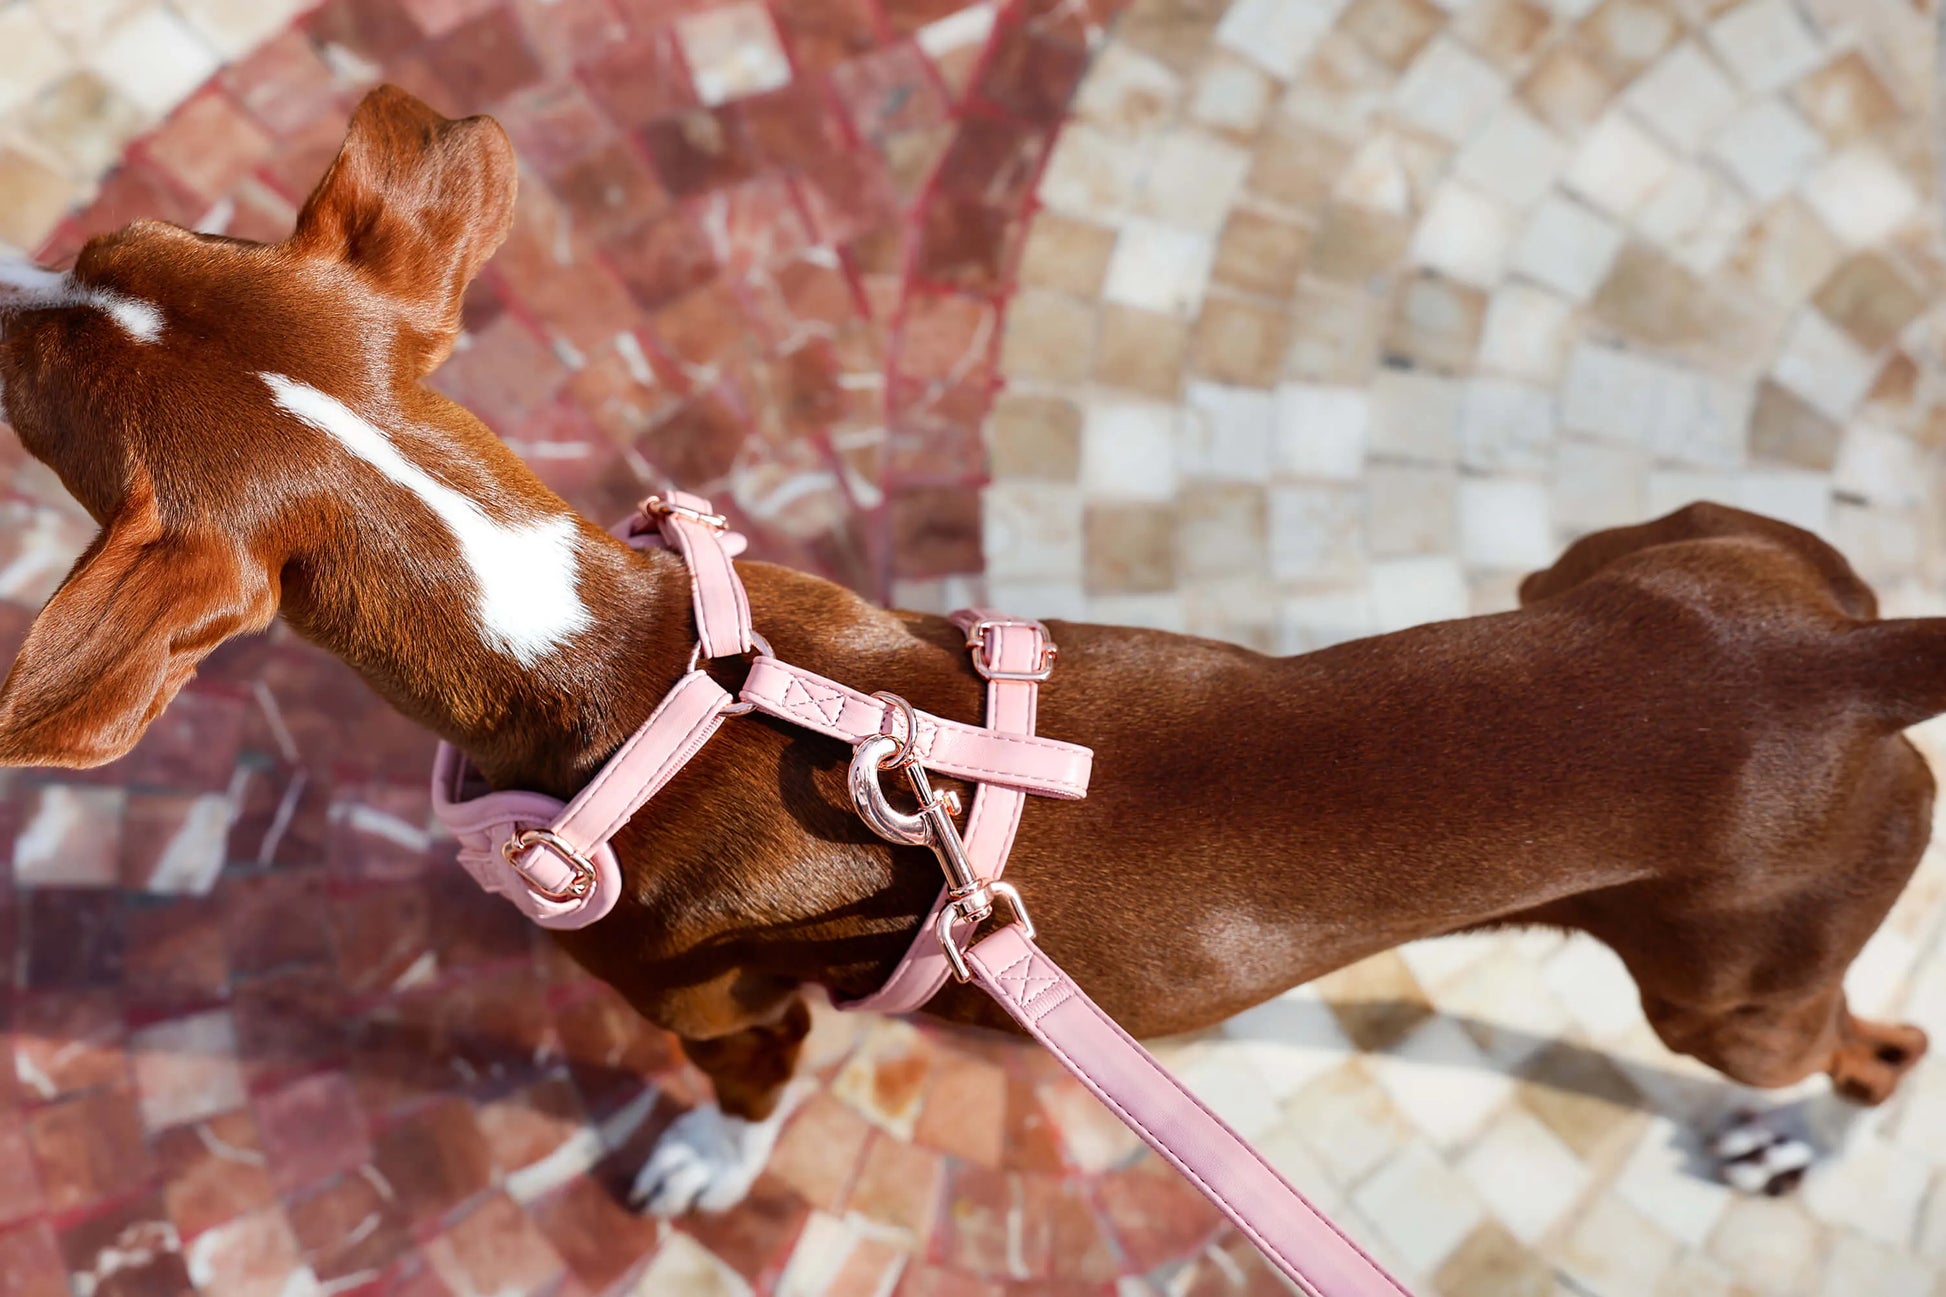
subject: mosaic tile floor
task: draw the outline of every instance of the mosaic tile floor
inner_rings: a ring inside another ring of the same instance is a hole
[[[468,301],[466,344],[438,376],[582,508],[606,518],[665,476],[725,499],[764,553],[913,605],[991,598],[1024,612],[1197,627],[1285,651],[1508,602],[1513,578],[1580,532],[1711,494],[1823,529],[1902,610],[1945,610],[1938,448],[1946,445],[1930,5],[1905,0],[406,0],[0,0],[0,242],[59,258],[90,232],[145,214],[259,238],[282,233],[364,86],[388,78],[452,112],[492,110],[513,132],[525,166],[517,231]],[[616,1205],[656,1135],[702,1091],[667,1041],[456,876],[420,784],[429,745],[332,662],[280,633],[224,649],[130,759],[85,775],[0,774],[0,1063],[0,1294],[312,1294],[1171,1294],[1283,1291],[1257,1257],[1044,1058],[1011,1043],[905,1023],[819,1015],[809,1094],[748,1205],[662,1227]],[[1429,942],[1364,963],[1161,1052],[1300,1183],[1427,1293],[1460,1297],[1946,1294],[1946,1065],[1928,1065],[1888,1109],[1860,1115],[1819,1092],[1773,1095],[1831,1154],[1794,1199],[1740,1199],[1703,1177],[1693,1135],[1750,1097],[1659,1049],[1615,960],[1594,944],[1536,935]],[[0,635],[9,651],[89,531],[56,483],[0,437]],[[1946,1033],[1946,853],[1936,852],[1853,976],[1860,1003]]]

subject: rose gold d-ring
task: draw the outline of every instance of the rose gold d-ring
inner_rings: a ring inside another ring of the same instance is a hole
[[[892,755],[880,763],[880,768],[888,770],[901,769],[912,765],[916,760],[917,723],[915,709],[906,699],[893,693],[882,691],[871,695],[890,706],[897,709],[903,718],[904,738],[895,733],[888,736],[898,740],[899,746]]]

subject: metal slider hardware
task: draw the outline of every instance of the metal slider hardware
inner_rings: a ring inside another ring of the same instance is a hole
[[[992,664],[997,652],[997,641],[991,632],[1003,626],[1025,624],[1014,620],[980,619],[968,627],[966,646],[972,653],[972,663],[976,672],[987,681],[1011,681],[1041,683],[1049,679],[1058,655],[1058,646],[1048,638],[1045,627],[1033,622],[1040,629],[1043,641],[1039,668],[1032,671],[1004,671]]]
[[[1030,940],[1036,932],[1018,891],[1009,882],[981,880],[968,859],[953,817],[961,809],[955,793],[933,791],[923,767],[906,753],[909,743],[894,735],[876,735],[858,744],[848,771],[848,785],[855,808],[870,828],[889,841],[932,848],[947,880],[946,900],[935,925],[935,933],[956,978],[964,984],[972,977],[953,931],[956,923],[978,924],[994,914],[996,900],[1005,899],[1015,921]],[[917,813],[902,812],[888,802],[880,779],[883,770],[902,768],[920,804]],[[879,695],[910,717],[910,705],[893,695]]]
[[[728,519],[724,514],[706,513],[697,509],[667,500],[660,495],[650,495],[643,500],[640,507],[644,515],[677,516],[720,532],[728,529]]]
[[[596,865],[562,838],[548,830],[536,829],[514,833],[500,848],[504,859],[532,892],[549,901],[559,903],[582,899],[589,895],[596,883],[598,874]],[[566,891],[555,891],[540,884],[520,863],[520,857],[535,845],[546,848],[570,868],[573,876]]]

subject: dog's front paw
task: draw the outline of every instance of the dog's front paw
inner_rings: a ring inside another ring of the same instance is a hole
[[[1811,1144],[1783,1129],[1778,1129],[1763,1115],[1746,1110],[1735,1113],[1726,1126],[1708,1144],[1723,1181],[1742,1192],[1776,1197],[1788,1194],[1799,1186],[1816,1156]]]
[[[764,1122],[753,1122],[726,1115],[714,1104],[696,1108],[680,1116],[661,1137],[633,1184],[630,1196],[636,1206],[661,1217],[674,1217],[692,1210],[722,1211],[742,1201],[767,1161],[782,1123],[783,1108]]]

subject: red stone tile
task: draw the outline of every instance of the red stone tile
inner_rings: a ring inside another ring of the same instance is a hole
[[[398,1209],[412,1226],[437,1222],[454,1209],[488,1187],[494,1175],[488,1144],[465,1100],[444,1097],[406,1117],[375,1137],[373,1164],[397,1197]]]
[[[606,1292],[645,1257],[654,1252],[660,1232],[656,1220],[622,1205],[608,1188],[587,1177],[576,1177],[557,1193],[533,1205],[533,1220],[573,1273],[592,1292]]]
[[[222,938],[222,915],[213,905],[181,901],[138,906],[128,912],[124,993],[132,1004],[154,1011],[212,1003],[222,995],[228,981],[227,953]]]
[[[872,49],[877,42],[870,0],[794,0],[774,8],[777,24],[799,75],[824,71]]]
[[[1008,1079],[1007,1124],[1003,1145],[1003,1164],[1010,1169],[1059,1173],[1066,1168],[1061,1133],[1040,1102],[1038,1089],[1023,1078],[1012,1077]]]
[[[1017,21],[1002,21],[994,34],[977,90],[981,97],[1034,124],[1052,125],[1060,120],[1088,64],[1087,50],[1076,44],[1041,34],[1033,24]]]
[[[348,991],[358,996],[390,989],[409,973],[426,976],[435,964],[426,895],[417,885],[381,885],[330,898],[329,916],[339,975]]]
[[[273,156],[256,174],[269,190],[296,205],[301,205],[340,151],[344,139],[347,115],[333,115],[308,122],[282,137]]]
[[[371,1159],[371,1145],[365,1120],[349,1078],[342,1072],[324,1072],[303,1078],[257,1098],[254,1104],[256,1127],[271,1181],[280,1192],[289,1193],[303,1190],[331,1176],[359,1166]]]
[[[807,246],[811,235],[798,212],[790,183],[778,175],[765,175],[719,190],[699,201],[694,219],[708,234],[715,259],[729,276],[740,278],[749,271],[793,258]]]
[[[492,7],[456,26],[431,44],[426,56],[436,76],[452,97],[457,113],[481,112],[539,81],[545,73],[529,45],[518,18],[510,8]]]
[[[937,1218],[946,1165],[941,1155],[882,1133],[875,1135],[867,1149],[846,1203],[846,1211],[909,1233],[922,1255]]]
[[[251,705],[242,698],[206,688],[191,688],[178,695],[149,728],[133,752],[123,762],[122,769],[127,782],[200,792],[226,791],[233,777],[246,715]]]
[[[247,112],[270,131],[281,136],[340,110],[339,93],[330,68],[322,61],[317,48],[300,30],[292,29],[271,39],[245,58],[224,68],[217,80]],[[339,2],[326,6],[321,15],[349,7]]]
[[[558,1075],[511,1094],[482,1103],[475,1116],[493,1163],[504,1178],[545,1160],[583,1128],[588,1121],[573,1084]]]
[[[976,200],[954,199],[941,194],[926,205],[921,219],[920,242],[915,269],[918,278],[930,284],[959,288],[979,293],[992,293],[1004,288],[1018,245],[1021,226],[1009,211]]]
[[[874,1128],[852,1108],[822,1093],[812,1097],[789,1121],[767,1166],[767,1173],[798,1191],[813,1209],[834,1212],[842,1205],[859,1170],[860,1161]]]
[[[1097,1181],[1096,1192],[1100,1206],[1126,1257],[1137,1269],[1147,1270],[1196,1250],[1217,1232],[1222,1223],[1219,1213],[1190,1184],[1157,1159],[1147,1155],[1132,1167],[1108,1171]]]
[[[416,1098],[420,1090],[493,1090],[537,1081],[557,1052],[552,1026],[541,988],[525,963],[432,988],[415,988],[398,996],[360,1024],[360,1036],[354,1043],[353,1070],[363,1105],[379,1114]]]
[[[993,382],[989,373],[981,368],[962,380],[936,379],[928,382],[894,374],[887,398],[890,470],[899,480],[927,482],[979,480],[985,473],[985,453],[979,430],[993,397]]]
[[[29,1136],[35,1151],[43,1192],[50,1211],[60,1213],[86,1207],[145,1184],[153,1172],[133,1094],[123,1087],[96,1091],[35,1110],[29,1117]]]
[[[368,1166],[338,1175],[307,1194],[291,1199],[286,1207],[290,1224],[304,1255],[319,1279],[326,1283],[381,1269],[396,1260],[409,1248],[412,1240],[383,1180]]]
[[[121,997],[113,990],[32,993],[18,997],[14,1009],[14,1056],[8,1070],[18,1073],[25,1094],[43,1101],[123,1081],[127,1076],[126,1031]]]
[[[899,216],[902,201],[876,152],[860,149],[833,156],[823,165],[799,178],[797,191],[804,202],[817,240],[835,246],[849,243],[873,230],[890,229]]]
[[[912,487],[891,496],[889,511],[895,577],[916,580],[981,571],[982,564],[981,519],[978,490],[970,487]]]
[[[104,180],[94,201],[81,217],[88,234],[96,234],[116,230],[137,219],[152,218],[187,226],[195,224],[206,206],[185,193],[148,165],[138,160],[124,164]]]
[[[315,41],[321,44],[339,44],[371,62],[382,64],[394,61],[422,43],[423,34],[407,13],[393,0],[331,0],[311,16],[307,25]]]
[[[721,391],[711,391],[686,401],[657,422],[635,445],[651,466],[674,482],[694,489],[715,481],[728,472],[748,437],[748,428],[739,411]]]
[[[607,251],[621,279],[641,306],[653,311],[707,281],[717,273],[714,253],[702,231],[686,218],[679,216],[654,222],[608,243]]]
[[[733,1212],[694,1215],[685,1221],[685,1230],[747,1280],[755,1282],[781,1264],[809,1212],[798,1194],[768,1176],[759,1177],[748,1198]]]
[[[552,181],[617,137],[608,118],[578,85],[564,86],[548,83],[524,93],[495,115],[509,134],[521,165]],[[523,186],[520,198],[525,202],[529,191]]]
[[[97,1297],[179,1297],[192,1291],[176,1230],[163,1211],[160,1198],[152,1194],[107,1209],[61,1230],[60,1245],[76,1290]]]
[[[819,80],[802,78],[778,89],[737,101],[735,108],[761,166],[815,172],[844,149],[844,131],[835,102]]]
[[[1001,1066],[955,1053],[943,1052],[936,1057],[914,1134],[915,1142],[947,1154],[988,1167],[1000,1166],[1006,1124],[1007,1078]]]
[[[900,375],[915,381],[958,380],[987,367],[998,328],[998,310],[990,299],[961,294],[913,292],[906,301],[904,325],[900,331],[897,364]]]
[[[432,374],[431,385],[495,426],[514,426],[551,397],[567,373],[555,355],[518,319],[503,313],[480,333],[466,335],[467,342]]]
[[[214,886],[225,857],[229,833],[229,806],[219,793],[137,792],[128,795],[120,844],[119,874],[122,887],[131,891],[165,894],[201,894]]]
[[[1043,164],[1053,135],[1050,130],[997,118],[980,116],[963,119],[939,167],[939,191],[958,200],[984,204],[1012,214],[1019,211],[1030,193]]]
[[[0,1232],[0,1292],[12,1297],[71,1297],[66,1266],[52,1229],[45,1222],[34,1222]]]
[[[759,162],[739,114],[732,111],[695,108],[656,119],[641,128],[640,137],[664,186],[674,195],[685,198],[749,178]]]
[[[435,1268],[457,1277],[472,1292],[535,1293],[559,1277],[564,1269],[563,1260],[520,1208],[504,1195],[494,1195],[426,1247]]]
[[[891,30],[900,34],[908,34],[968,7],[968,0],[881,0],[882,8],[887,23]]]
[[[521,17],[531,46],[547,71],[549,83],[557,85],[568,78],[576,65],[628,40],[629,31],[607,0],[514,0],[513,7]]]
[[[1047,1237],[1048,1271],[1056,1286],[1072,1288],[1081,1283],[1110,1284],[1121,1269],[1118,1252],[1107,1232],[1104,1222],[1089,1199],[1087,1185],[1049,1175],[1029,1174],[1022,1176],[1028,1216]]]
[[[315,869],[298,872],[277,871],[224,877],[216,896],[224,911],[224,924],[232,971],[243,978],[279,969],[320,965],[330,958],[329,925],[317,921],[325,911],[323,874]]]
[[[79,989],[113,987],[122,980],[125,944],[121,901],[114,893],[97,890],[40,889],[22,893],[17,910],[18,942],[23,953],[17,960],[24,973],[23,985],[29,988]]]
[[[8,1226],[38,1214],[44,1204],[25,1120],[17,1114],[0,1117],[0,1227]],[[0,1286],[0,1291],[12,1291]]]
[[[163,1185],[163,1200],[169,1216],[185,1239],[270,1204],[275,1196],[256,1126],[249,1110],[241,1109],[203,1121],[166,1130],[155,1138],[154,1151]]]
[[[283,1211],[271,1208],[235,1218],[205,1233],[194,1245],[195,1273],[199,1292],[261,1295],[266,1297],[298,1290],[312,1290],[311,1276],[305,1269],[299,1246]]]
[[[578,1087],[593,1116],[599,1119],[639,1093],[644,1080],[669,1071],[679,1064],[674,1038],[642,1017],[607,986],[596,986],[589,995],[556,1011],[556,1025],[563,1054],[575,1073]]]
[[[444,35],[468,20],[482,15],[493,9],[500,0],[398,0],[399,5],[426,36]]]
[[[198,94],[177,110],[144,147],[151,161],[183,189],[206,203],[213,203],[266,158],[272,147],[271,137],[225,93],[208,91]]]
[[[652,321],[653,333],[667,355],[702,381],[732,354],[747,347],[749,330],[740,301],[728,283],[718,277],[658,311]]]
[[[670,197],[639,154],[626,142],[615,140],[557,174],[552,186],[560,202],[572,216],[574,231],[596,242],[604,242],[649,219],[662,215],[670,208]]]
[[[639,129],[668,115],[696,106],[698,102],[688,71],[681,58],[673,31],[664,31],[619,47],[581,66],[578,73],[590,97],[623,129]]]
[[[347,993],[332,967],[296,969],[259,977],[235,988],[234,1007],[240,1057],[252,1092],[274,1089],[294,1078],[343,1061],[349,1022],[345,1014]]]
[[[901,41],[832,69],[831,83],[859,135],[873,139],[939,124],[947,119],[947,104],[917,45]]]

